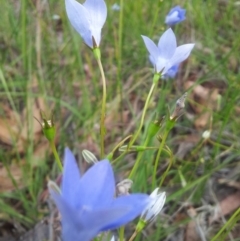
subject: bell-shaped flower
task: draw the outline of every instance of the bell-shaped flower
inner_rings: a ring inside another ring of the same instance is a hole
[[[65,0],[66,9],[67,15],[69,19],[71,24],[74,28],[81,36],[86,44],[91,48],[99,47],[101,38],[101,30],[106,20],[107,14],[107,8],[104,0],[87,0],[82,4],[74,0]]]
[[[145,36],[142,36],[143,39],[146,47],[150,55],[150,59],[154,67],[156,73],[161,73],[163,77],[172,67],[177,65],[179,64],[186,59],[187,59],[191,52],[194,46],[194,44],[185,44],[178,47],[177,46],[175,34],[173,32],[171,28],[167,29],[160,38],[157,47],[155,44],[151,39]]]
[[[168,26],[172,26],[185,20],[185,18],[186,10],[180,7],[181,6],[177,6],[173,8],[172,8],[168,14],[167,15],[165,19],[165,22]]]
[[[117,228],[131,221],[139,215],[148,205],[152,198],[145,194],[133,194],[115,198],[115,182],[112,168],[108,160],[99,161],[95,164],[83,175],[80,174],[76,161],[70,150],[66,147],[65,151],[63,176],[62,180],[61,193],[59,193],[53,185],[49,185],[49,188],[51,196],[54,200],[61,215],[62,231],[62,235],[63,241],[90,241],[101,232]]]

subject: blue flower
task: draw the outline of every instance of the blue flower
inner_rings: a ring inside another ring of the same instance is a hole
[[[81,177],[75,158],[67,147],[65,151],[63,176],[61,190],[60,194],[54,186],[55,185],[49,184],[49,188],[51,196],[54,200],[61,214],[62,230],[62,235],[63,241],[89,241],[101,232],[117,228],[131,221],[139,215],[149,204],[152,198],[144,194],[132,194],[115,198],[115,182],[112,168],[108,160],[101,161],[95,164]]]
[[[168,14],[167,15],[165,19],[165,23],[169,26],[171,26],[181,22],[185,20],[185,16],[186,10],[180,7],[181,6],[177,6],[173,8],[172,8]]]
[[[191,52],[194,46],[194,44],[185,44],[178,47],[177,48],[176,38],[171,28],[169,28],[169,29],[165,31],[159,40],[157,47],[154,42],[149,38],[145,36],[142,36],[143,39],[146,47],[150,55],[150,59],[154,67],[156,73],[160,73],[164,76],[172,67],[179,64],[186,59],[187,59]]]
[[[172,79],[176,77],[179,67],[179,64],[172,66],[163,77],[165,79],[171,78]]]
[[[70,22],[74,28],[81,36],[86,44],[91,48],[98,47],[100,43],[101,39],[101,30],[106,20],[107,14],[107,8],[104,0],[87,0],[82,4],[81,4],[74,0],[65,0],[66,10]]]

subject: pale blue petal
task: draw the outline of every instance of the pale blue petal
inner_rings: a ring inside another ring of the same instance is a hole
[[[72,226],[77,226],[81,229],[84,226],[81,219],[80,218],[80,210],[79,212],[75,209],[69,205],[68,201],[63,198],[63,196],[58,193],[54,190],[49,187],[49,191],[51,196],[55,203],[58,209],[61,214],[62,220],[62,224],[66,224],[64,228],[68,229],[68,224]]]
[[[76,162],[75,158],[73,154],[69,149],[70,148],[65,148],[64,159],[64,167],[63,171],[62,184],[61,188],[63,197],[66,197],[68,202],[72,207],[76,207],[78,202],[77,198],[76,197],[76,192],[78,192],[80,181],[80,172]]]
[[[183,61],[187,59],[191,52],[194,46],[194,44],[186,44],[178,47],[177,48],[172,58],[171,58],[163,72],[163,74],[167,73],[168,70],[173,66],[179,64]]]
[[[166,16],[165,23],[170,26],[179,22],[180,20],[179,16],[178,18],[178,13],[179,12],[175,11],[169,15]]]
[[[91,226],[91,228],[86,229],[84,224],[84,218],[79,210],[72,209],[68,204],[62,197],[53,190],[49,189],[51,196],[54,200],[61,215],[62,233],[62,237],[63,241],[88,241],[92,239],[93,237],[97,235],[99,227],[96,228]]]
[[[173,32],[171,28],[170,28],[164,32],[160,39],[159,38],[158,46],[160,53],[161,58],[170,59],[173,55],[176,50],[176,46],[177,46],[175,34]]]
[[[109,207],[102,209],[86,210],[86,211],[82,213],[84,217],[84,226],[86,229],[90,227],[96,227],[99,233],[104,227],[108,226],[116,220],[120,219],[126,215],[127,215],[130,210],[130,207],[125,205],[126,206]]]
[[[179,64],[173,66],[169,69],[168,70],[163,76],[163,79],[171,78],[175,78],[177,74],[179,68]]]
[[[82,212],[82,218],[84,222],[84,226],[82,227],[81,228],[73,225],[72,228],[69,233],[65,232],[65,237],[67,241],[90,241],[100,233],[103,227],[108,225],[121,217],[126,214],[129,210],[125,207],[121,207],[123,208],[110,208],[99,210],[95,210]]]
[[[89,17],[91,24],[91,28],[92,34],[96,42],[97,46],[99,46],[101,38],[101,30],[106,20],[107,14],[107,8],[104,0],[86,0],[86,2],[82,5],[87,9],[89,16]]]
[[[57,193],[53,190],[49,189],[51,196],[54,200],[61,214],[62,230],[63,241],[88,241],[95,237],[104,228],[102,227],[108,226],[116,220],[118,220],[129,212],[129,207],[123,206],[125,207],[112,207],[100,210],[96,209],[92,210],[88,210],[88,207],[82,207],[86,210],[81,209],[81,210],[72,209],[64,199]]]
[[[94,28],[92,25],[91,28],[92,35],[94,38],[96,45],[99,46],[100,45],[101,37],[101,29],[97,28]]]
[[[160,53],[159,54],[159,50],[158,48],[152,40],[146,36],[144,36],[142,35],[143,40],[148,51],[151,57],[151,61],[153,64],[155,68],[157,61],[157,59],[158,57]]]
[[[79,200],[78,201],[79,205],[87,205],[93,208],[96,207],[101,207],[107,205],[111,202],[114,197],[115,191],[115,183],[113,171],[109,161],[105,160],[103,160],[95,164],[85,173],[81,179],[81,185],[80,192],[75,195],[79,196]]]
[[[78,33],[80,34],[84,41],[88,46],[92,48],[93,47],[91,30],[90,27],[89,15],[87,11],[83,5],[74,0],[65,0],[66,10],[67,14],[71,24]]]
[[[147,206],[151,200],[148,195],[142,194],[130,194],[132,195],[123,196],[116,198],[112,204],[111,203],[111,207],[125,207],[129,208],[129,210],[126,214],[119,218],[114,220],[114,221],[107,225],[102,228],[102,232],[111,229],[115,229],[128,223],[134,219],[142,213],[142,212]]]
[[[158,73],[162,72],[166,65],[167,65],[168,61],[168,60],[164,58],[158,57],[156,65],[156,72]]]

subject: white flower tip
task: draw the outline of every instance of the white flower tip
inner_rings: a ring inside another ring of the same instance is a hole
[[[150,195],[150,197],[155,198],[157,196],[159,188],[156,188]]]
[[[82,153],[82,155],[86,162],[90,164],[94,164],[98,162],[98,161],[95,155],[91,152],[87,150],[83,150]]]
[[[115,237],[113,235],[110,241],[115,241]]]
[[[49,179],[47,186],[48,184],[48,189],[55,192],[55,193],[60,194],[61,194],[61,190],[60,189],[55,182],[54,182],[50,180]]]

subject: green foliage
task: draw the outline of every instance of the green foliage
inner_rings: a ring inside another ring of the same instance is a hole
[[[174,202],[176,206],[183,202],[190,202],[194,205],[199,205],[204,194],[206,184],[212,174],[222,168],[232,168],[239,153],[239,119],[236,115],[236,108],[239,104],[240,74],[239,70],[240,54],[239,7],[235,1],[204,1],[195,0],[183,2],[187,11],[187,20],[175,27],[174,31],[177,35],[178,45],[188,42],[196,42],[196,47],[188,62],[182,66],[181,82],[170,80],[159,83],[149,106],[143,127],[136,144],[143,143],[148,134],[148,127],[159,115],[159,120],[168,114],[168,107],[174,106],[176,101],[185,91],[180,83],[193,79],[195,84],[187,90],[190,94],[195,85],[212,82],[215,87],[220,88],[218,107],[211,110],[212,123],[200,130],[195,128],[193,119],[182,117],[177,123],[161,150],[159,161],[156,161],[157,151],[149,149],[143,152],[134,179],[133,189],[146,192],[151,192],[152,182],[166,190],[174,189],[168,197],[168,202]],[[101,100],[102,93],[100,73],[91,51],[84,44],[77,33],[72,29],[66,17],[63,1],[43,1],[2,1],[0,11],[1,20],[0,25],[0,78],[1,118],[6,118],[8,114],[3,109],[4,104],[17,113],[22,113],[29,100],[43,99],[48,112],[54,105],[54,120],[56,120],[58,137],[58,150],[61,154],[65,144],[77,152],[85,148],[80,144],[88,141],[99,144],[99,134],[95,127],[100,122]],[[107,122],[106,147],[109,154],[117,144],[118,137],[123,138],[133,133],[124,131],[134,123],[137,128],[140,121],[139,113],[142,109],[152,82],[152,78],[147,53],[140,35],[147,35],[157,41],[165,28],[164,18],[170,8],[181,1],[121,0],[124,4],[123,13],[110,10],[114,1],[108,0],[108,18],[102,34],[101,55],[107,82],[107,116],[116,123]],[[47,155],[33,166],[34,150],[38,144],[34,140],[31,130],[34,121],[32,109],[27,109],[29,120],[22,120],[20,114],[15,121],[22,130],[25,121],[29,123],[26,149],[24,151],[25,164],[22,168],[24,188],[20,187],[9,170],[9,176],[15,188],[14,192],[4,192],[0,194],[0,210],[4,210],[4,220],[16,219],[28,228],[47,213],[41,207],[47,204],[40,203],[39,198],[46,186],[46,180],[48,176],[55,178],[58,172],[51,155]],[[185,160],[178,160],[175,147],[176,133],[180,136],[186,136],[190,133],[197,133],[200,137],[203,130],[210,128],[214,140],[206,151],[204,142],[199,141]],[[13,139],[11,148],[1,145],[0,162],[7,170],[13,162],[21,162],[23,153],[17,151],[17,139]],[[152,240],[163,240],[176,228],[173,224],[163,230],[160,225],[155,234],[151,234]],[[127,176],[129,172],[128,155],[115,163],[116,170]],[[162,145],[153,134],[148,141],[148,146]],[[132,120],[123,124],[123,114],[127,108]],[[229,154],[224,160],[220,158],[225,151]],[[186,182],[186,186],[181,186],[182,176]],[[119,122],[125,126],[121,128],[115,128]],[[155,165],[156,180],[152,180]],[[201,175],[197,174],[199,167],[203,169]],[[164,125],[160,131],[160,135],[164,134]],[[170,170],[166,167],[171,161]],[[21,208],[15,206],[19,201]],[[122,13],[122,22],[118,23]],[[158,169],[161,174],[156,175]],[[136,103],[140,106],[136,109]],[[207,111],[208,107],[203,107]],[[167,170],[166,175],[162,175]]]

